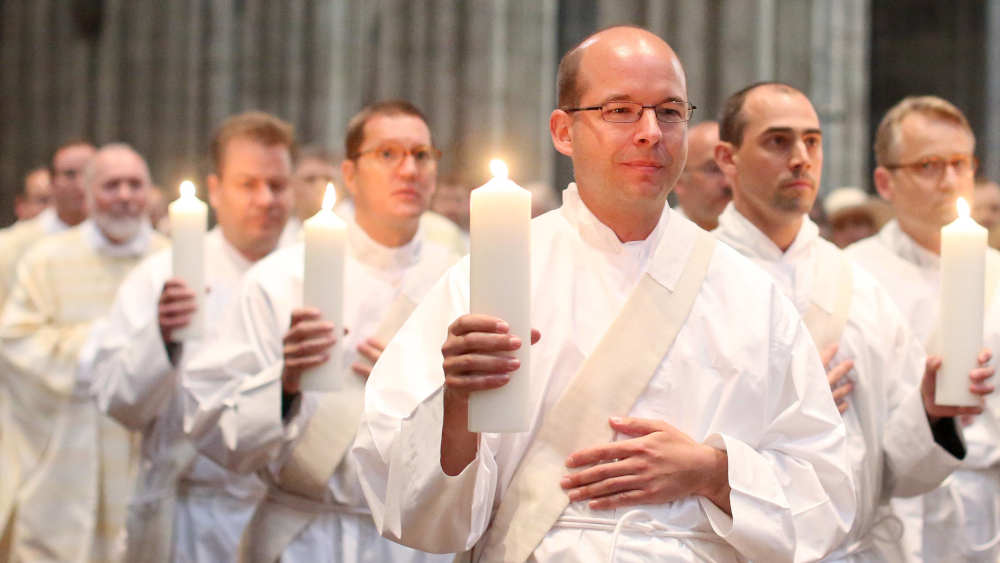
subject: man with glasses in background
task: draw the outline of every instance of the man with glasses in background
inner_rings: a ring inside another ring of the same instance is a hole
[[[678,561],[792,560],[795,548],[794,518],[812,531],[803,541],[819,554],[830,550],[849,529],[855,503],[845,457],[844,425],[832,401],[818,354],[793,307],[766,274],[665,205],[687,156],[687,122],[693,113],[680,60],[662,39],[637,27],[614,27],[593,34],[564,56],[558,69],[559,106],[549,117],[553,147],[572,158],[575,182],[564,191],[562,208],[534,219],[531,230],[531,332],[513,333],[507,319],[469,312],[469,261],[451,268],[385,350],[366,387],[366,407],[353,452],[375,522],[384,536],[432,552],[471,551],[473,560],[506,562],[591,560]],[[531,400],[526,433],[469,432],[469,392],[506,386],[520,362],[509,353],[533,342],[530,357]]]
[[[302,299],[304,250],[302,242],[279,251],[250,269],[231,313],[223,320],[217,341],[202,348],[190,361],[184,382],[189,399],[187,429],[200,443],[201,451],[234,471],[257,471],[268,485],[268,492],[247,527],[241,547],[241,560],[256,561],[418,561],[435,559],[381,538],[372,523],[357,475],[357,463],[348,454],[363,407],[365,379],[385,344],[423,295],[458,256],[422,235],[420,220],[428,206],[434,188],[439,151],[433,147],[426,120],[418,109],[406,101],[385,101],[365,107],[348,125],[342,175],[356,207],[353,219],[348,218],[344,289],[344,326],[335,326]],[[342,389],[332,393],[303,392],[299,383],[305,372],[330,360],[341,367]],[[343,340],[343,357],[330,357],[336,340]]]
[[[890,292],[918,337],[923,340],[929,354],[940,354],[940,266],[941,228],[955,219],[958,196],[972,202],[977,161],[973,155],[976,141],[967,119],[957,107],[936,96],[906,97],[887,112],[878,127],[874,146],[877,165],[873,179],[879,194],[891,204],[896,218],[885,225],[877,235],[847,247],[848,254],[875,276]],[[904,543],[909,561],[997,561],[1000,554],[996,539],[1000,526],[1000,430],[997,397],[990,397],[982,414],[965,421],[964,436],[968,452],[960,467],[944,485],[923,496],[894,502],[894,508],[906,523]],[[997,280],[1000,276],[1000,254],[990,249],[987,255],[985,334],[985,347],[1000,350],[1000,304],[995,297]]]
[[[711,231],[718,226],[718,218],[734,195],[727,179],[717,164],[714,157],[715,146],[719,143],[719,126],[717,122],[707,121],[691,127],[688,134],[688,155],[684,170],[677,182],[674,190],[677,198],[676,210],[705,230]]]

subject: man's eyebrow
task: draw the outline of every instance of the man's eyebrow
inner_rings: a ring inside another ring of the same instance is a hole
[[[793,134],[797,131],[790,127],[772,127],[765,130],[762,134],[766,135],[769,134],[775,134],[779,133],[788,134]],[[817,135],[822,136],[821,130],[817,128],[810,128],[803,131],[803,134],[808,135]]]
[[[622,101],[635,101],[631,96],[624,94],[614,94],[604,99],[602,103]],[[664,98],[655,105],[659,105],[660,103],[673,102],[683,103],[687,101],[678,96],[671,95]]]

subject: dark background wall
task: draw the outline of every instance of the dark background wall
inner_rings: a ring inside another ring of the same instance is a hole
[[[148,157],[155,179],[172,199],[181,178],[201,179],[208,171],[206,153],[212,130],[225,116],[251,108],[272,112],[294,123],[300,140],[340,148],[346,121],[366,102],[389,97],[408,98],[427,112],[436,142],[446,153],[440,170],[476,185],[486,176],[488,158],[503,155],[517,181],[545,180],[560,188],[572,178],[569,162],[551,149],[546,122],[555,101],[555,73],[559,55],[592,31],[618,22],[642,25],[666,38],[679,54],[687,72],[690,99],[699,107],[694,121],[713,118],[726,95],[755,80],[788,81],[810,95],[824,126],[826,156],[822,190],[847,184],[870,185],[871,133],[884,110],[908,93],[939,93],[959,104],[981,134],[980,155],[987,170],[1000,170],[990,148],[1000,142],[987,125],[1000,122],[1000,115],[988,102],[1000,88],[1000,75],[991,68],[986,53],[1000,50],[989,38],[1000,33],[1000,0],[875,2],[863,0],[216,0],[0,0],[0,225],[12,220],[12,197],[26,170],[47,160],[54,145],[80,136],[98,142],[127,141]]]

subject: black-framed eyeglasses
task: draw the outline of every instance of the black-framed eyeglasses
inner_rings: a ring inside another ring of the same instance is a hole
[[[613,123],[634,123],[640,119],[645,109],[652,109],[659,123],[675,123],[688,122],[694,114],[695,106],[689,102],[675,101],[668,101],[653,105],[644,105],[637,102],[623,101],[610,101],[596,106],[569,108],[563,108],[564,112],[571,113],[581,111],[600,111],[602,120]]]
[[[962,154],[956,154],[947,157],[937,156],[926,157],[913,162],[889,164],[883,166],[889,170],[906,169],[913,171],[916,175],[930,179],[936,180],[942,177],[947,167],[952,166],[957,176],[965,176],[974,174],[978,167],[978,159],[972,155]]]
[[[385,143],[373,148],[359,152],[351,158],[354,160],[368,154],[373,155],[380,163],[392,167],[399,165],[407,156],[413,156],[415,164],[419,167],[429,166],[437,162],[442,155],[441,150],[429,145],[419,145],[408,148],[399,143]]]

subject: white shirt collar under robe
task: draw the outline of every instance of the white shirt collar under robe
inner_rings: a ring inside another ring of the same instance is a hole
[[[873,536],[891,537],[897,524],[886,517],[891,513],[886,497],[924,493],[934,488],[958,466],[959,460],[935,443],[923,406],[919,383],[923,375],[925,352],[885,289],[859,266],[853,266],[851,304],[838,352],[829,365],[834,366],[847,359],[855,361],[849,376],[856,386],[848,398],[849,407],[844,416],[848,432],[848,455],[851,460],[859,510],[852,531],[838,552],[871,547]],[[814,304],[829,313],[835,308],[842,252],[820,236],[817,226],[806,216],[792,244],[784,252],[730,203],[720,217],[719,227],[712,233],[770,273],[780,288],[794,301],[799,312],[803,314]],[[903,553],[881,545],[880,549],[857,556],[864,560],[877,556],[890,561],[900,559]]]
[[[723,544],[627,531],[618,538],[618,553],[636,560],[694,560],[699,556],[721,561],[793,559],[793,515],[818,532],[802,541],[810,552],[825,553],[843,538],[851,524],[855,503],[845,458],[843,422],[834,407],[814,346],[793,307],[766,275],[729,248],[719,244],[691,313],[646,390],[629,413],[608,413],[665,420],[697,440],[728,450],[733,518],[704,498],[688,498],[661,505],[640,507],[667,529],[717,533]],[[533,387],[539,394],[531,432],[515,434],[481,434],[477,458],[457,477],[445,477],[439,465],[443,376],[440,351],[449,323],[469,310],[469,259],[452,268],[428,295],[384,353],[366,387],[366,412],[353,451],[372,514],[383,535],[419,548],[443,552],[469,549],[480,539],[547,411],[597,344],[644,271],[668,288],[675,287],[699,229],[678,215],[667,210],[649,239],[624,244],[588,210],[572,184],[564,193],[563,206],[532,221],[532,323],[543,335],[530,356]],[[608,556],[615,521],[631,509],[592,511],[583,503],[571,503],[562,518],[594,519],[602,524],[591,529],[556,524],[532,553],[536,561],[593,560]],[[411,534],[428,520],[435,522],[431,533]],[[437,498],[449,498],[447,506],[432,506]]]

